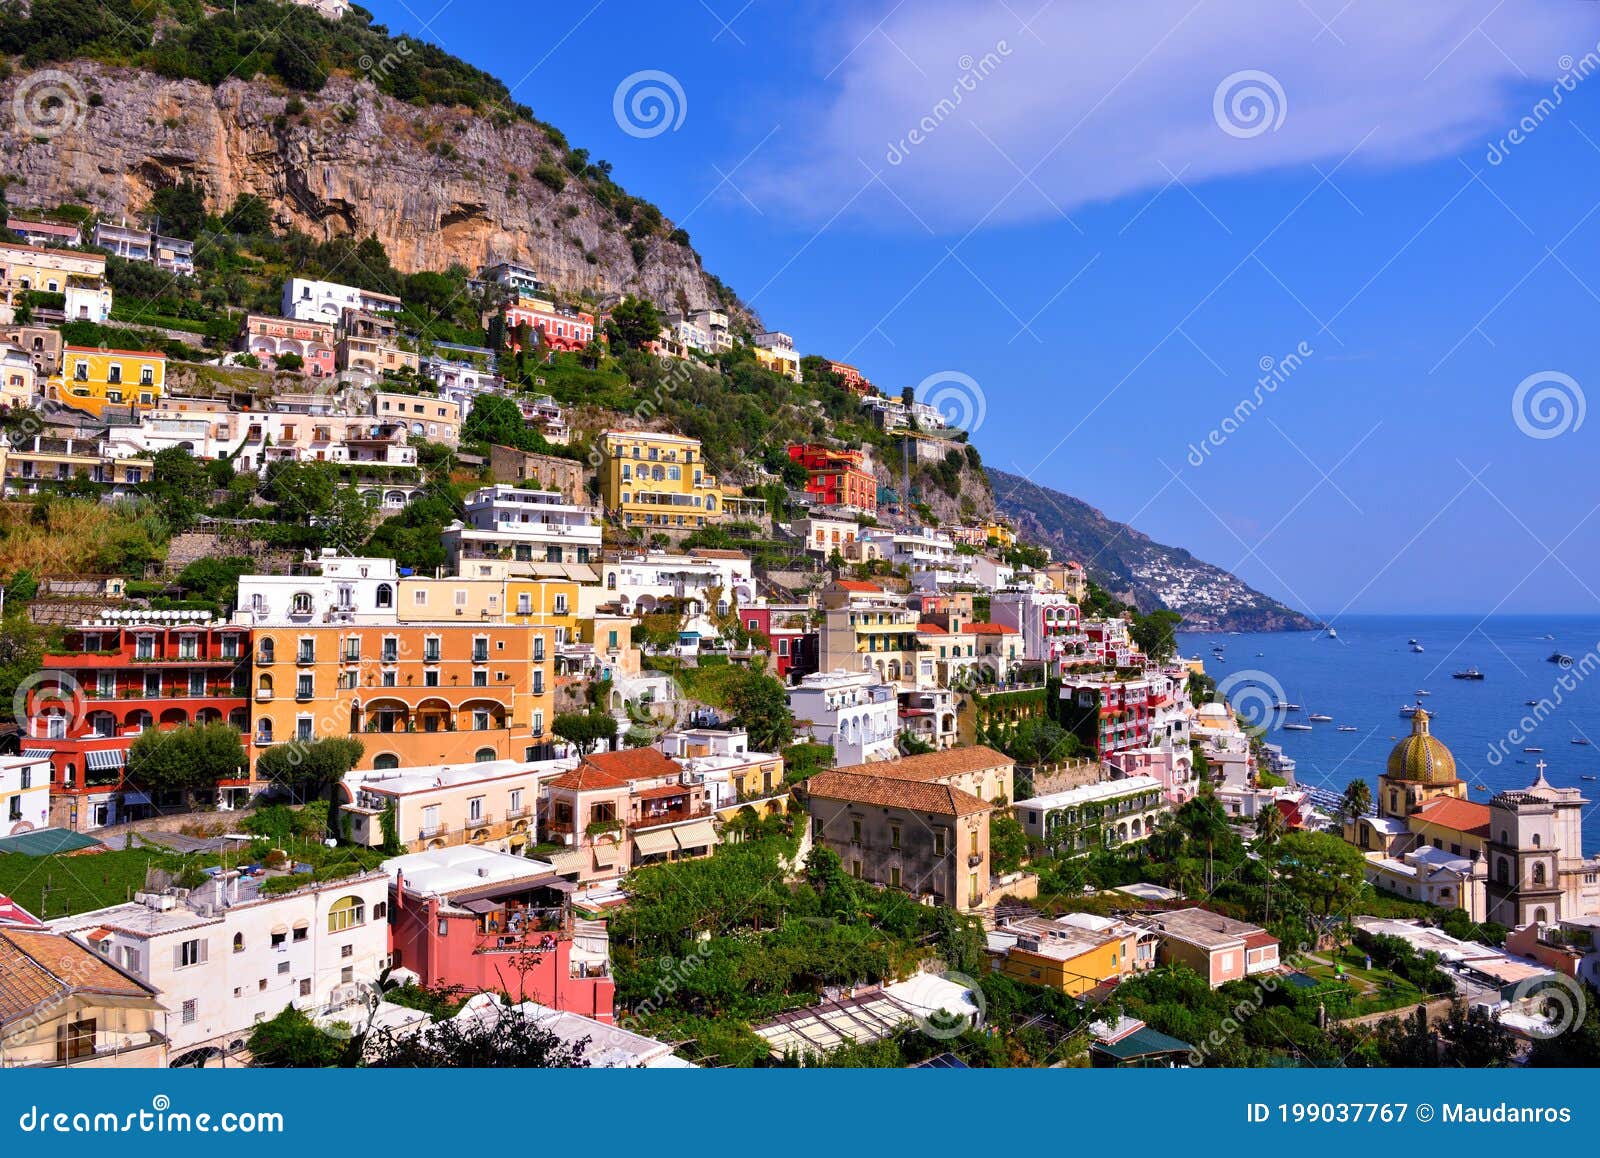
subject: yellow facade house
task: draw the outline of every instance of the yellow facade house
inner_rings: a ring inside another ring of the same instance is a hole
[[[166,357],[159,352],[115,350],[68,346],[64,349],[60,372],[49,380],[45,393],[50,400],[100,418],[108,407],[151,408],[159,404],[165,385]]]
[[[624,526],[695,529],[721,520],[723,494],[716,478],[706,470],[699,440],[678,435],[654,432],[613,430],[602,433],[598,444],[605,461],[599,469],[602,497],[608,512]]]

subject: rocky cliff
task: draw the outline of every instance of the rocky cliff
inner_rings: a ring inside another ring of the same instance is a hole
[[[548,176],[565,151],[537,123],[470,115],[465,110],[403,103],[379,93],[370,83],[336,75],[317,96],[291,94],[268,82],[228,80],[217,87],[78,60],[41,73],[18,70],[0,85],[0,116],[10,122],[0,140],[0,171],[12,177],[6,193],[13,207],[80,203],[108,216],[135,215],[161,187],[192,180],[205,190],[211,210],[221,212],[242,192],[261,196],[280,221],[320,239],[341,234],[377,235],[396,267],[406,272],[516,260],[531,264],[555,286],[598,296],[639,291],[667,309],[715,305],[717,294],[692,248],[658,234],[636,252],[621,222],[576,178],[557,191],[532,175],[541,164]],[[43,84],[66,106],[68,115],[45,136],[30,135],[24,110]]]

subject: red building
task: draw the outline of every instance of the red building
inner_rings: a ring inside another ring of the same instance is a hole
[[[210,622],[210,616],[183,612],[118,612],[66,631],[65,650],[44,656],[42,674],[28,687],[25,750],[50,757],[52,768],[52,823],[78,831],[150,816],[155,806],[182,805],[181,792],[149,793],[127,769],[127,753],[135,738],[150,727],[167,731],[190,723],[226,722],[246,733],[249,729],[250,635],[248,628]],[[218,804],[225,807],[238,807],[249,800],[251,780],[243,767],[239,777],[220,780]]]
[[[546,346],[559,351],[580,351],[595,339],[595,319],[593,315],[567,307],[558,307],[548,302],[536,299],[520,298],[505,307],[505,321],[508,343],[515,349],[520,349],[517,337],[518,330],[525,325],[540,333]]]
[[[790,683],[819,669],[819,632],[809,626],[810,609],[804,606],[767,606],[743,607],[737,612],[748,631],[760,633],[768,639],[774,673],[783,683]]]
[[[1147,747],[1151,735],[1152,701],[1165,702],[1153,693],[1152,681],[1143,678],[1123,680],[1101,675],[1068,675],[1063,677],[1061,688],[1061,723],[1076,734],[1099,760],[1114,753]]]
[[[847,507],[874,516],[877,510],[877,479],[865,466],[865,456],[862,451],[833,449],[817,445],[795,444],[788,447],[789,457],[808,471],[809,478],[805,490],[822,505]]]
[[[828,364],[829,370],[839,378],[846,389],[859,396],[865,396],[873,392],[873,388],[871,384],[857,368],[851,365],[830,360]]]
[[[610,969],[608,937],[604,922],[575,919],[570,903],[573,884],[557,876],[548,863],[467,845],[407,855],[385,864],[395,874],[390,888],[391,957],[393,966],[417,973],[423,987],[457,987],[466,993],[506,992],[514,1003],[534,1001],[554,1009],[582,1014],[609,1023],[614,1019],[614,984]]]

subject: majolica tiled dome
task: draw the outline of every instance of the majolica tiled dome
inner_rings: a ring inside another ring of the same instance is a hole
[[[1431,784],[1451,784],[1457,781],[1455,760],[1449,749],[1441,742],[1431,735],[1429,713],[1419,708],[1412,718],[1412,734],[1398,742],[1388,758],[1387,775],[1393,779]]]

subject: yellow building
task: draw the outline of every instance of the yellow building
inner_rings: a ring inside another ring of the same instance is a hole
[[[1008,549],[1014,547],[1017,542],[1016,534],[1009,525],[996,521],[991,521],[983,526],[984,537],[986,542],[996,542],[1001,548]]]
[[[1081,928],[1047,918],[1031,918],[1011,922],[996,930],[998,937],[1016,940],[993,961],[993,969],[1021,982],[1051,988],[1076,998],[1106,982],[1115,982],[1134,971],[1138,937],[1136,929],[1101,917],[1111,927],[1104,929]]]
[[[796,382],[801,381],[800,357],[791,349],[773,348],[758,345],[751,347],[756,361],[762,368],[782,375]]]
[[[706,471],[699,441],[679,435],[640,431],[606,431],[599,438],[599,448],[606,461],[600,469],[601,494],[608,512],[624,526],[665,527],[692,529],[720,521],[722,514],[722,490],[715,477]]]
[[[328,736],[346,736],[361,740],[366,749],[357,767],[379,769],[508,759],[531,760],[549,756],[554,699],[553,629],[491,622],[438,622],[355,625],[268,626],[256,628],[253,698],[252,762],[273,745]]]
[[[1467,784],[1456,776],[1456,761],[1448,748],[1431,734],[1430,714],[1419,706],[1412,717],[1412,733],[1398,742],[1389,756],[1385,771],[1379,778],[1376,805],[1379,816],[1403,820],[1433,800],[1443,797],[1467,800]]]
[[[108,407],[131,407],[150,408],[159,404],[164,389],[166,357],[158,352],[114,350],[68,346],[64,349],[60,373],[49,380],[46,390],[48,399],[100,418]]]
[[[506,622],[554,628],[556,643],[575,641],[581,632],[578,614],[580,583],[574,579],[509,578],[505,585]]]
[[[469,570],[469,575],[440,578],[411,577],[400,579],[397,618],[404,623],[440,622],[501,623],[506,621],[506,565],[499,561],[484,561],[484,568],[489,574],[479,576],[471,573],[465,561],[462,570]]]

